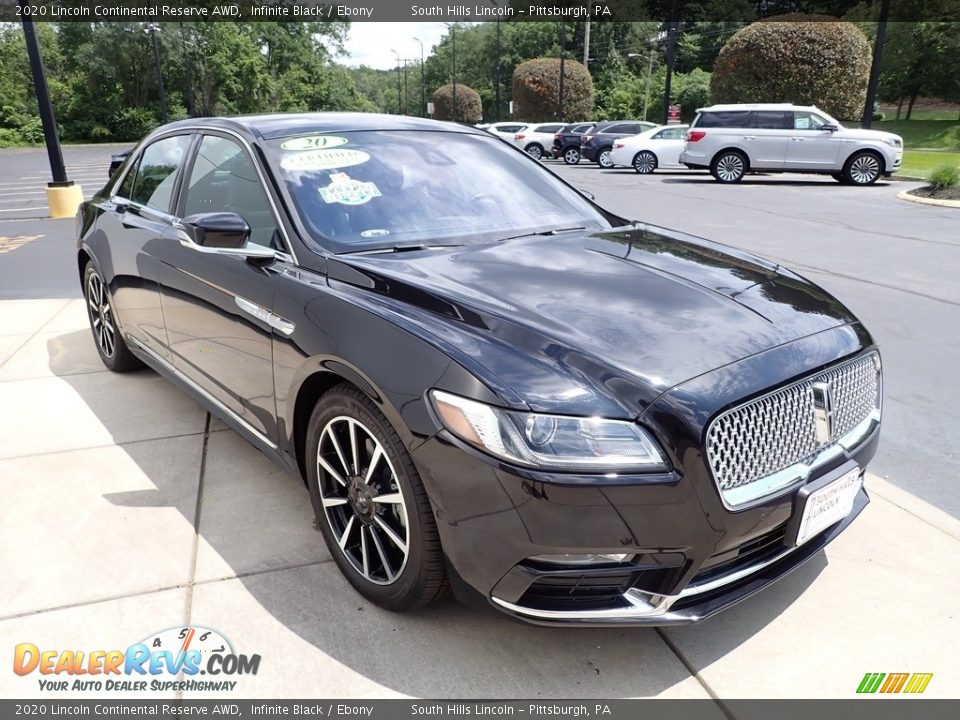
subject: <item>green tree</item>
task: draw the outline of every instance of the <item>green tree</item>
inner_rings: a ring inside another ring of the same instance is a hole
[[[858,118],[862,112],[872,55],[868,39],[855,24],[821,16],[785,15],[751,25],[735,34],[724,46],[718,57],[711,80],[711,97],[716,102],[793,102],[801,104],[815,104],[841,119]]]

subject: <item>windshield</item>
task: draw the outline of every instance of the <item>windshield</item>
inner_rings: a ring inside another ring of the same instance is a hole
[[[452,245],[499,240],[520,234],[572,227],[599,229],[611,227],[608,219],[577,192],[566,186],[540,165],[495,137],[449,132],[405,131],[344,132],[275,139],[267,143],[275,169],[284,181],[304,226],[318,243],[335,252],[352,252],[409,245]]]

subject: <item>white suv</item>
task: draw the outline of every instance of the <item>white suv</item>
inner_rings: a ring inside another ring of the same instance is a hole
[[[555,134],[565,127],[565,123],[540,123],[528,125],[514,136],[514,144],[537,160],[542,159],[551,151]]]
[[[858,185],[872,185],[881,175],[888,176],[901,167],[903,148],[902,137],[882,131],[844,128],[839,122],[814,106],[797,106],[790,104],[731,104],[701,108],[687,133],[679,161],[690,168],[708,168],[718,182],[737,183],[751,170],[829,174],[841,182]]]

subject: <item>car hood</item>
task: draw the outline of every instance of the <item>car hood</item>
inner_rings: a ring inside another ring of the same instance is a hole
[[[779,266],[719,244],[661,228],[637,225],[625,230],[529,237],[492,244],[398,253],[338,256],[327,267],[331,281],[346,282],[389,298],[396,313],[423,324],[426,315],[446,317],[441,334],[447,350],[502,391],[501,396],[540,411],[579,413],[585,407],[615,412],[609,400],[627,414],[640,413],[661,393],[688,379],[783,344],[856,320],[843,305],[813,284]]]

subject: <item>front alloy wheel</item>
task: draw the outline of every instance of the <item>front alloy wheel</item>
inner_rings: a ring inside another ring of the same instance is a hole
[[[115,372],[126,372],[140,367],[141,363],[129,350],[118,330],[109,289],[92,263],[89,261],[84,271],[84,298],[86,303],[88,318],[98,354],[106,367]]]
[[[563,154],[564,162],[568,165],[575,165],[579,163],[581,157],[579,149],[571,147],[565,150]]]
[[[657,168],[657,158],[651,151],[642,151],[633,158],[633,166],[636,172],[640,174],[650,174]]]
[[[740,182],[746,173],[747,165],[745,158],[741,153],[734,151],[727,151],[718,156],[714,159],[711,171],[716,180],[723,183],[735,183]]]
[[[849,159],[844,170],[844,179],[849,183],[855,185],[869,185],[874,183],[879,177],[881,173],[880,159],[875,154],[868,152],[863,152],[855,155]]]
[[[597,163],[601,168],[608,169],[613,168],[613,163],[611,157],[611,148],[605,148],[598,153],[597,158]]]
[[[339,385],[321,397],[313,413],[307,431],[308,485],[317,515],[318,524],[334,561],[355,589],[372,602],[387,609],[399,611],[422,607],[441,597],[447,589],[443,557],[432,509],[415,466],[393,427],[364,393],[349,385]]]

